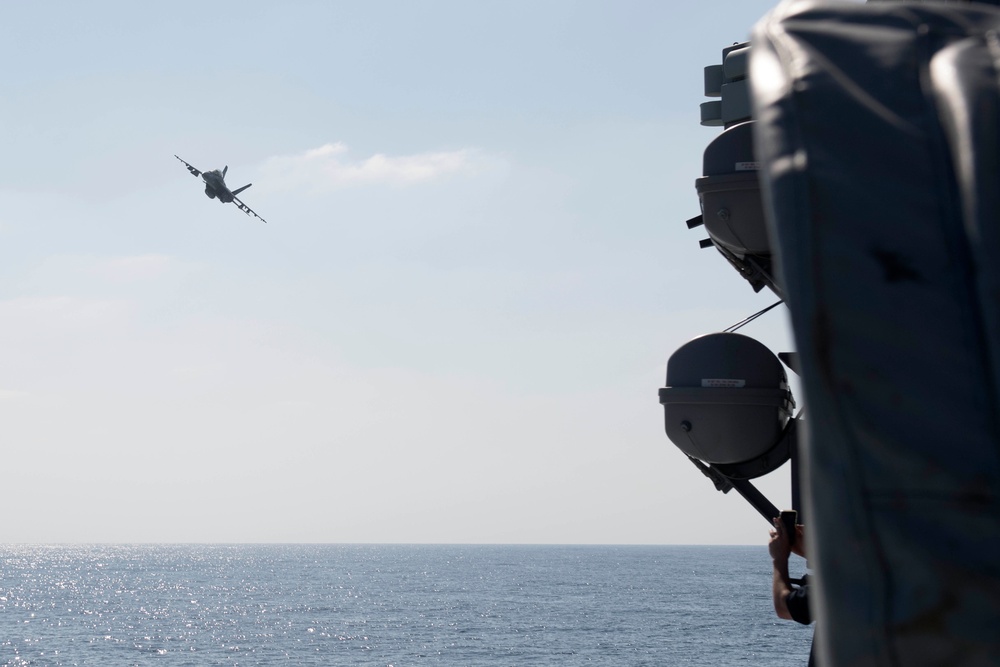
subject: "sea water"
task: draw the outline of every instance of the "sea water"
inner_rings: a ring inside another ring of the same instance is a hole
[[[765,547],[619,546],[244,545],[99,545],[95,546],[0,546],[0,665],[202,666],[215,665],[318,665],[413,666],[601,665],[606,667],[713,665],[797,666],[806,664],[813,629],[776,618],[771,606],[771,566]]]

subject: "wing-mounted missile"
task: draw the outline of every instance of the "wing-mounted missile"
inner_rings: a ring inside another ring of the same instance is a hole
[[[197,177],[201,176],[201,172],[193,166],[185,161],[175,154],[175,158],[184,163],[189,172],[194,176]]]

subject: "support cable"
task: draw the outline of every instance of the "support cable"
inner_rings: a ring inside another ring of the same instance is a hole
[[[732,333],[753,321],[784,302],[783,300],[778,300],[777,302],[765,308],[737,323],[723,330],[724,333]]]

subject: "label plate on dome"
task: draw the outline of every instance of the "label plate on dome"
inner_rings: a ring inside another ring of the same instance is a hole
[[[708,378],[703,378],[700,385],[704,388],[741,388],[745,387],[746,383],[745,379]]]

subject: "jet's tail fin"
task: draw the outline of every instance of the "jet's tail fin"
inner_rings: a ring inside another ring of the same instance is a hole
[[[232,191],[233,196],[237,195],[248,188],[251,187],[252,183],[250,183]]]
[[[222,177],[225,178],[225,176],[228,170],[228,165],[226,165],[223,170],[222,173]]]

